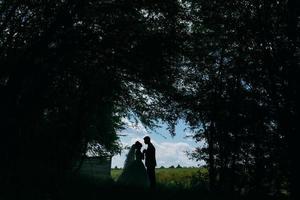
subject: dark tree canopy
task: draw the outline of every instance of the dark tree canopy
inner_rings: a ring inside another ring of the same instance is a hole
[[[176,114],[172,112],[172,104],[163,91],[171,91],[176,77],[176,62],[180,37],[180,31],[184,28],[179,22],[181,11],[177,1],[166,1],[162,3],[155,1],[89,1],[67,0],[65,1],[0,1],[0,54],[1,72],[0,76],[1,112],[1,134],[0,155],[3,163],[1,171],[8,173],[2,175],[7,185],[21,183],[30,179],[38,184],[50,180],[56,182],[86,151],[88,147],[99,152],[114,153],[118,148],[116,131],[122,127],[121,119],[133,112],[146,125],[150,127],[159,119],[169,122],[170,127],[174,126]],[[42,177],[38,179],[39,173],[43,173]]]
[[[299,27],[292,23],[299,15],[299,4],[289,1],[190,1],[190,9],[192,25],[190,47],[186,61],[186,65],[181,69],[184,71],[185,99],[182,106],[186,108],[185,115],[186,119],[196,132],[194,138],[198,141],[205,140],[207,145],[196,150],[192,155],[196,159],[204,159],[208,165],[210,186],[211,190],[233,194],[250,193],[278,195],[282,195],[282,191],[289,193],[294,180],[292,172],[295,167],[295,161],[294,154],[296,150],[294,142],[298,128],[297,122],[299,82],[297,77],[299,73],[299,48],[297,44],[299,40]]]

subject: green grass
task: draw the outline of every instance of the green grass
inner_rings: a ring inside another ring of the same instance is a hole
[[[163,168],[165,169],[158,168],[160,169],[156,169],[156,173],[157,183],[162,186],[171,187],[175,187],[177,186],[182,188],[188,188],[192,187],[193,184],[197,184],[196,181],[198,181],[200,176],[204,180],[207,174],[207,169],[203,168]],[[116,181],[122,172],[122,169],[112,169],[111,172],[112,179]]]
[[[122,169],[112,169],[111,171],[111,175],[112,179],[116,181],[121,174],[122,173]]]
[[[194,188],[186,188],[182,187],[181,183],[185,183],[186,179],[190,179],[190,176],[197,175],[198,171],[204,171],[201,169],[188,169],[183,168],[183,169],[156,169],[158,182],[156,189],[154,191],[149,189],[141,188],[137,188],[121,185],[115,182],[120,175],[123,170],[117,170],[113,169],[111,172],[113,179],[107,180],[104,182],[99,181],[101,180],[96,181],[95,178],[88,177],[72,176],[59,188],[59,198],[57,199],[51,198],[51,200],[59,200],[63,199],[82,200],[84,199],[89,200],[97,200],[108,197],[108,199],[123,199],[140,200],[144,199],[167,200],[182,200],[186,198],[190,198],[195,196],[199,196],[203,200],[213,200],[209,198],[208,194]],[[173,184],[177,181],[180,180],[180,185]]]

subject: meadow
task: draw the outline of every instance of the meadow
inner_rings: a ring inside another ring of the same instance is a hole
[[[141,200],[145,199],[166,200],[180,200],[198,197],[202,200],[231,199],[252,200],[252,197],[242,196],[236,196],[233,194],[211,193],[208,188],[208,172],[206,168],[166,168],[162,169],[156,169],[157,186],[154,191],[152,190],[141,188],[128,187],[117,183],[118,178],[122,172],[122,169],[111,169],[111,178],[96,176],[71,176],[57,188],[57,196],[48,199],[61,199],[84,200],[82,199],[91,200],[99,200],[100,198],[107,197],[111,200],[118,199],[118,200],[122,199]],[[263,198],[268,200],[271,198]]]
[[[203,183],[203,187],[207,182],[207,177],[208,173],[206,168],[157,168],[156,170],[156,174],[157,184],[161,187],[171,187],[190,188],[198,186]],[[114,181],[116,181],[122,172],[122,169],[112,169],[111,172],[111,176]]]

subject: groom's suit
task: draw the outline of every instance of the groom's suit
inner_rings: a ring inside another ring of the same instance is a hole
[[[151,188],[154,188],[156,184],[155,171],[156,162],[155,153],[155,148],[151,142],[150,144],[149,142],[148,147],[145,152],[145,164],[147,168],[147,172],[149,177],[150,183]]]

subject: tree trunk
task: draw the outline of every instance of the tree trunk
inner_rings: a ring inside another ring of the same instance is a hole
[[[215,192],[216,190],[216,170],[215,166],[214,151],[214,145],[215,129],[215,125],[213,123],[214,123],[213,121],[211,126],[210,125],[210,130],[208,138],[208,144],[209,158],[208,162],[209,168],[209,187],[212,192]]]
[[[288,62],[288,70],[289,68],[288,75],[289,83],[288,90],[289,100],[291,103],[295,103],[295,116],[291,116],[292,118],[290,123],[294,128],[289,127],[289,131],[287,134],[288,145],[290,158],[289,157],[290,163],[290,178],[289,176],[290,181],[291,199],[298,199],[298,196],[296,182],[299,176],[299,166],[295,163],[299,163],[296,160],[297,156],[295,155],[297,151],[297,143],[296,134],[299,133],[299,126],[295,120],[295,119],[299,118],[299,105],[300,101],[299,96],[299,85],[300,87],[299,78],[299,60],[296,59],[299,58],[299,47],[297,47],[297,41],[299,44],[299,33],[297,25],[300,23],[300,4],[298,0],[288,0],[288,37],[291,44],[291,58]]]

